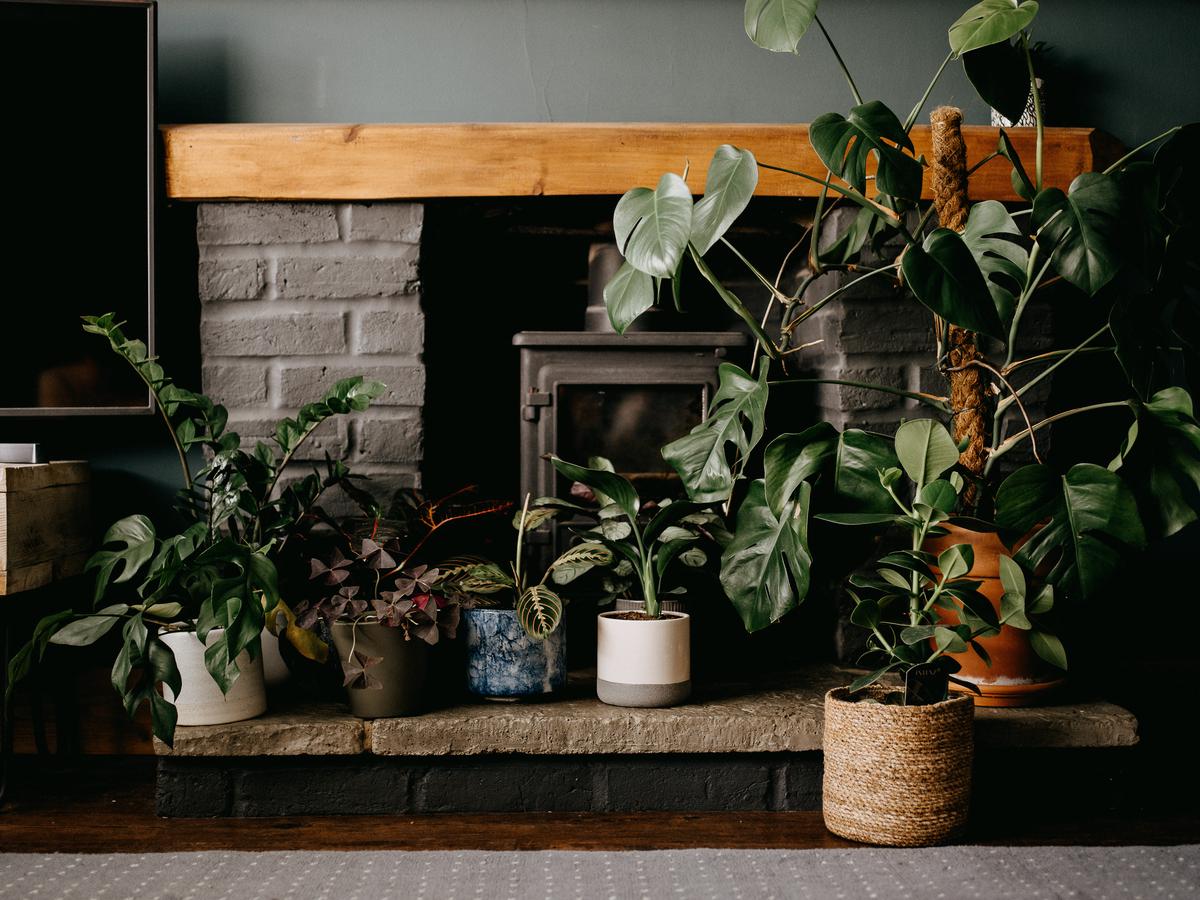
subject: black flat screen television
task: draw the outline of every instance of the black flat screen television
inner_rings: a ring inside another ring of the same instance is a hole
[[[0,227],[0,415],[19,416],[143,412],[151,410],[148,391],[98,336],[86,334],[80,329],[80,315],[114,312],[125,322],[127,335],[152,341],[154,285],[155,115],[155,8],[153,2],[87,2],[83,0],[0,0],[0,90],[7,127],[3,210]]]

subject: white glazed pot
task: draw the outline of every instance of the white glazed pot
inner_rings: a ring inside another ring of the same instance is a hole
[[[291,673],[284,660],[280,650],[280,639],[264,627],[261,638],[263,673],[266,686],[272,688],[280,686],[288,681]]]
[[[160,636],[173,652],[181,678],[181,689],[177,698],[167,686],[163,688],[165,698],[175,704],[178,713],[177,726],[224,724],[256,717],[266,711],[267,705],[261,653],[252,659],[248,651],[243,650],[236,661],[240,672],[228,694],[224,696],[204,664],[204,648],[194,632],[171,632]],[[208,634],[207,645],[211,646],[221,634],[221,629],[215,629]]]
[[[690,617],[684,613],[664,612],[659,620],[633,620],[617,618],[620,613],[608,612],[599,615],[597,621],[597,694],[600,700],[611,705],[631,707],[664,707],[683,703],[691,693],[690,664]]]

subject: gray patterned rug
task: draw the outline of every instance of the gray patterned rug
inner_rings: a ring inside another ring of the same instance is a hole
[[[359,900],[399,896],[412,900],[497,900],[501,898],[705,898],[709,900],[752,898],[979,900],[986,898],[1181,898],[1200,897],[1200,845],[1172,847],[1068,848],[953,847],[924,850],[702,850],[638,852],[193,852],[154,854],[0,854],[0,898],[180,898]]]

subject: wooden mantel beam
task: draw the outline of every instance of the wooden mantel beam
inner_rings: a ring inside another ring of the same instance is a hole
[[[163,128],[167,193],[178,200],[371,200],[420,198],[618,195],[635,185],[652,186],[664,171],[681,171],[690,160],[689,186],[700,195],[713,149],[725,142],[752,150],[759,161],[820,175],[825,170],[809,143],[807,125],[691,123],[526,123],[522,124],[205,124],[170,126]],[[1046,130],[1045,183],[1065,188],[1074,176],[1114,158],[1114,141],[1093,128],[1054,128]],[[1015,200],[1007,162],[998,158],[978,169],[971,181],[971,199]],[[815,183],[776,171],[761,170],[758,196],[812,197],[820,190]],[[978,161],[996,149],[998,130],[990,126],[964,127],[970,161]],[[1009,133],[1028,170],[1032,171],[1035,139],[1032,128],[1014,128]],[[930,155],[930,128],[918,125],[912,135],[918,154]]]

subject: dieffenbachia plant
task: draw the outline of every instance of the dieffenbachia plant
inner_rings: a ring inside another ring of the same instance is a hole
[[[891,468],[895,450],[886,438],[820,424],[761,445],[768,392],[815,379],[794,377],[809,319],[831,302],[854,302],[851,289],[870,278],[904,288],[931,317],[931,363],[949,382],[945,395],[861,382],[831,382],[901,395],[951,423],[965,489],[957,495],[957,512],[992,518],[1011,541],[1048,522],[1015,556],[1027,571],[1041,570],[1063,599],[1092,595],[1130,552],[1180,530],[1200,517],[1200,430],[1182,372],[1196,350],[1200,194],[1194,161],[1200,150],[1200,124],[1171,128],[1099,171],[1080,173],[1066,189],[1045,182],[1045,137],[1028,31],[1039,9],[1034,0],[982,0],[948,28],[949,50],[925,92],[903,119],[879,100],[865,100],[817,15],[819,0],[747,0],[745,30],[754,43],[774,52],[794,52],[814,24],[831,47],[855,98],[851,110],[820,115],[809,127],[809,140],[825,171],[807,174],[728,145],[717,148],[707,172],[704,195],[695,203],[683,178],[667,173],[654,188],[634,188],[621,198],[614,215],[614,232],[625,261],[604,292],[612,324],[620,332],[655,302],[665,279],[678,306],[683,268],[693,265],[754,334],[763,355],[757,377],[726,364],[708,420],[663,451],[694,499],[723,502],[732,508],[737,530],[722,559],[722,583],[751,631],[767,626],[795,606],[807,591],[811,558],[807,526],[812,511],[875,513],[892,503],[876,473]],[[963,195],[924,200],[921,181],[928,162],[915,154],[910,133],[947,65],[960,60],[983,100],[1015,119],[1032,96],[1037,126],[1034,160],[1023,161],[1002,129],[995,150],[959,172],[963,180],[982,165],[1009,165],[1014,191],[1027,205],[1015,210],[993,200],[967,207]],[[761,272],[726,236],[755,191],[760,168],[784,172],[820,185],[812,222],[791,251],[807,261],[795,292]],[[1102,411],[1124,411],[1132,424],[1108,467],[1081,464],[1060,473],[1043,464],[1036,440],[1053,422]],[[1031,391],[1065,367],[1107,358],[1126,387],[1035,420],[1025,402]],[[1026,351],[1025,313],[1040,295],[1068,310],[1083,340],[1049,350]],[[708,259],[715,253],[732,255],[766,291],[781,320],[775,336],[715,275]],[[1036,462],[1000,480],[999,463],[1016,447],[1029,447]],[[836,234],[829,213],[849,204],[857,212]],[[817,294],[827,272],[844,273],[837,289]],[[902,247],[895,262],[875,262],[882,247]],[[752,461],[764,474],[739,490]]]
[[[121,646],[112,670],[112,682],[131,717],[143,702],[150,702],[154,735],[171,744],[177,712],[157,689],[164,684],[178,694],[181,680],[172,651],[160,638],[164,629],[193,629],[200,642],[216,635],[205,651],[205,667],[225,694],[239,676],[237,660],[244,649],[257,656],[263,627],[284,628],[299,652],[323,660],[328,648],[315,635],[299,627],[280,595],[274,557],[294,532],[305,527],[321,493],[350,474],[342,463],[326,459],[326,468],[282,486],[279,481],[299,448],[320,424],[333,416],[364,410],[386,387],[356,376],[337,383],[326,396],[279,423],[270,444],[259,442],[251,452],[241,448],[239,435],[227,429],[227,410],[203,395],[178,387],[141,340],[127,338],[112,314],[83,318],[84,330],[104,337],[146,385],[177,453],[183,484],[176,507],[186,526],[164,538],[144,514],[125,517],[111,526],[86,567],[96,575],[93,612],[65,610],[41,619],[29,643],[13,656],[9,686],[27,675],[49,645],[90,646],[121,624]],[[197,448],[208,457],[203,467],[194,473],[189,456]]]
[[[601,457],[590,458],[588,466],[580,466],[550,455],[554,468],[574,485],[582,485],[594,506],[552,497],[537,498],[524,525],[533,529],[557,514],[590,523],[576,530],[584,543],[567,551],[556,564],[555,578],[571,580],[583,573],[582,568],[608,567],[605,579],[607,592],[614,597],[632,597],[636,592],[644,602],[646,615],[657,619],[661,614],[661,595],[683,592],[683,587],[665,588],[667,576],[676,560],[690,567],[704,566],[709,558],[702,545],[707,541],[720,543],[726,536],[718,517],[709,510],[709,503],[680,500],[644,504],[632,482],[614,471],[610,461]],[[606,562],[593,556],[595,547],[609,551]],[[573,557],[572,550],[589,548],[583,558]],[[562,566],[564,557],[571,565]]]

